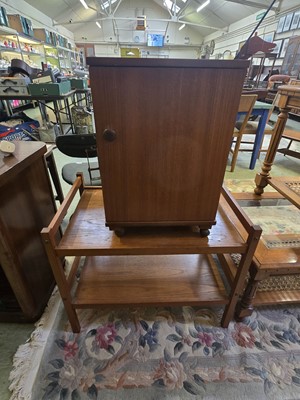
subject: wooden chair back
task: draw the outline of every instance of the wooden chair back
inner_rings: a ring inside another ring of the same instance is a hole
[[[233,138],[236,138],[233,142],[233,148],[231,149],[232,155],[231,168],[231,172],[234,171],[240,146],[243,134],[247,124],[250,116],[251,116],[252,110],[257,99],[257,94],[242,94],[240,99],[238,111],[241,114],[243,114],[243,119],[241,124],[239,128],[235,128],[233,134]]]
[[[243,135],[247,136],[246,140],[242,140],[240,144],[245,144],[250,145],[245,148],[240,149],[239,151],[253,151],[254,142],[256,133],[258,128],[259,120],[251,121],[253,120],[248,120],[246,125],[243,130]],[[275,108],[278,104],[280,96],[277,92],[272,102],[272,106],[269,111],[264,131],[263,135],[262,144],[260,149],[259,154],[264,151],[267,151],[267,148],[263,148],[263,146],[265,135],[272,135],[274,131],[275,123],[269,121],[270,120]],[[240,128],[240,123],[237,123],[236,127]]]
[[[62,176],[65,181],[70,184],[73,184],[76,179],[78,173],[82,173],[84,178],[84,182],[87,182],[87,185],[92,186],[101,186],[101,181],[98,161],[91,161],[92,158],[96,158],[98,154],[96,142],[96,134],[73,134],[71,135],[61,135],[56,138],[56,143],[57,149],[67,156],[77,158],[85,158],[87,162],[78,162],[77,160],[73,162],[69,162],[64,165],[62,169]]]

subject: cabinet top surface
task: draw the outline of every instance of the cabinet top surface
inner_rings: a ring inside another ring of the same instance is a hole
[[[198,68],[221,69],[246,69],[249,65],[249,61],[245,60],[203,60],[181,59],[147,59],[137,58],[133,59],[121,58],[92,57],[91,57],[87,57],[86,63],[91,66],[106,67],[149,67],[184,68]]]
[[[14,153],[5,157],[4,153],[0,152],[0,175],[1,179],[0,182],[0,186],[6,182],[6,180],[11,178],[14,173],[19,173],[23,169],[36,160],[36,159],[41,157],[47,150],[45,142],[31,141],[13,141],[16,147]]]

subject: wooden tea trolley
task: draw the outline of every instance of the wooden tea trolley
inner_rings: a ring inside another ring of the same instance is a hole
[[[73,332],[80,332],[80,323],[75,309],[82,308],[93,308],[105,305],[226,305],[221,324],[225,328],[234,317],[235,309],[244,289],[245,279],[261,233],[260,227],[253,225],[228,192],[223,188],[216,217],[217,224],[212,227],[209,237],[200,237],[198,228],[194,230],[190,227],[183,226],[161,227],[130,227],[124,237],[119,237],[105,226],[105,221],[102,192],[101,188],[84,187],[80,175],[71,188],[50,224],[42,230],[42,237],[48,256]],[[57,240],[57,233],[64,218],[78,191],[82,194],[61,240]],[[239,267],[233,276],[223,254],[240,253],[242,256]],[[66,277],[61,256],[75,256],[70,272]],[[81,257],[85,257],[84,265],[81,271],[79,282],[75,280]],[[227,292],[221,276],[225,273],[230,288]],[[240,232],[236,227],[235,220],[239,220]]]

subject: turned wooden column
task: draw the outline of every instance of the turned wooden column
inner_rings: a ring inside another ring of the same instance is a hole
[[[260,174],[257,174],[255,179],[256,187],[254,190],[255,194],[260,195],[264,192],[264,188],[268,185],[268,181],[270,178],[270,174],[271,170],[276,154],[288,117],[288,112],[293,108],[300,109],[300,87],[295,84],[290,85],[284,85],[279,87],[278,92],[280,96],[279,98],[278,105],[280,111],[269,146]]]
[[[257,270],[253,264],[252,264],[250,268],[250,276],[246,287],[242,297],[240,301],[237,305],[235,313],[235,317],[237,320],[241,320],[246,317],[251,315],[253,311],[253,301],[255,297],[258,287],[259,283],[262,279],[257,277]]]

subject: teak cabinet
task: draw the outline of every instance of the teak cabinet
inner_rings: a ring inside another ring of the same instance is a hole
[[[38,319],[45,307],[55,284],[51,268],[41,239],[40,232],[44,225],[50,222],[56,211],[51,185],[44,158],[46,151],[46,145],[41,142],[17,141],[14,154],[5,158],[4,153],[0,154],[0,288],[0,321],[34,321]]]
[[[194,225],[199,226],[202,234],[207,235],[215,220],[224,175],[241,93],[248,65],[247,61],[179,60],[172,59],[124,59],[87,57],[95,116],[98,151],[103,188],[106,225],[120,233],[126,226]]]

